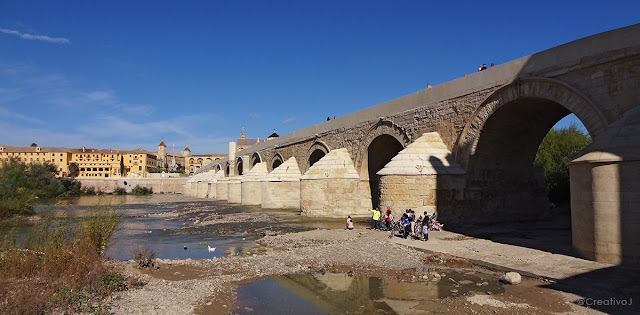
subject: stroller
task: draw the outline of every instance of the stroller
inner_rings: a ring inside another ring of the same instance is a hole
[[[437,213],[435,212],[430,216],[426,217],[425,220],[427,220],[427,223],[430,231],[442,231],[444,224],[439,223],[436,219],[437,215]]]

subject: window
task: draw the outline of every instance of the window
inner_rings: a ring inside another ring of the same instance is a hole
[[[60,162],[63,162],[63,159],[60,159]]]
[[[139,170],[141,171],[142,170],[142,166],[139,166]]]

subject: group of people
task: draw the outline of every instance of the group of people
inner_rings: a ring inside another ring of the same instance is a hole
[[[478,71],[479,72],[487,69],[487,65],[485,64],[481,64],[483,65],[479,66]],[[490,63],[492,64],[489,66],[494,67],[494,63]]]
[[[390,206],[388,206],[384,215],[377,209],[370,210],[372,214],[371,230],[391,230],[394,224],[400,224],[399,229],[405,239],[411,236],[412,239],[420,239],[424,241],[428,241],[428,234],[430,229],[442,230],[442,225],[435,220],[436,214],[429,216],[426,210],[417,220],[416,218],[415,211],[407,208],[398,222],[394,222],[393,212]],[[346,230],[353,230],[354,226],[351,216],[348,216]],[[419,224],[417,230],[415,224]]]

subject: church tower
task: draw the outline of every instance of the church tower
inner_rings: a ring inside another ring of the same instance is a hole
[[[158,167],[164,169],[166,169],[167,165],[167,160],[166,145],[162,139],[161,143],[158,146],[158,163],[159,163]]]
[[[188,147],[187,145],[183,151],[183,155],[185,158],[191,155],[191,152],[189,148]]]

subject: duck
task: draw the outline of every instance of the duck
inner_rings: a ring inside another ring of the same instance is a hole
[[[208,245],[208,251],[211,252],[215,251],[216,249],[216,247],[212,247]]]
[[[187,246],[185,246],[183,247],[185,251],[187,250]]]

